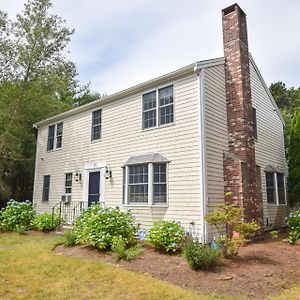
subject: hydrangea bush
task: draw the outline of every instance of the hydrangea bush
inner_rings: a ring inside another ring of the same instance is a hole
[[[10,200],[7,204],[7,206],[0,211],[0,231],[13,231],[21,233],[32,228],[34,217],[35,219],[35,213],[31,204],[29,201],[22,202],[18,202],[14,200]]]
[[[300,211],[295,211],[297,212],[290,213],[288,219],[287,218],[287,223],[289,230],[289,235],[288,239],[290,244],[297,244],[300,240]]]
[[[44,214],[37,215],[34,220],[33,224],[33,228],[40,231],[50,231],[54,230],[59,226],[60,222],[60,217],[58,214],[54,214],[52,217],[52,214],[48,213],[42,213]]]
[[[157,250],[165,252],[176,252],[181,248],[183,241],[185,237],[185,232],[181,225],[173,221],[157,221],[154,225],[149,231],[149,233],[147,237],[147,241],[157,249]]]
[[[138,229],[138,225],[135,224],[134,219],[130,212],[123,212],[118,208],[103,208],[98,204],[91,206],[88,210],[83,212],[83,214],[76,219],[74,226],[74,231],[77,243],[83,244],[87,244],[99,249],[105,249],[111,247],[112,243],[114,237],[122,237],[126,246],[133,241]]]

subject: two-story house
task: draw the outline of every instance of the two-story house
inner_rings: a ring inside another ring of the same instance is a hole
[[[38,213],[49,212],[61,200],[75,204],[83,201],[86,208],[94,202],[100,202],[106,206],[118,206],[122,209],[129,209],[143,228],[148,228],[158,219],[170,219],[178,221],[189,231],[200,238],[207,240],[209,233],[204,216],[224,202],[224,192],[233,191],[234,201],[244,208],[246,219],[259,221],[266,229],[285,226],[285,218],[288,213],[286,191],[287,166],[285,156],[283,130],[284,123],[279,111],[253,59],[248,51],[246,15],[236,3],[222,11],[224,50],[224,57],[194,63],[178,70],[34,124],[38,131],[34,193],[34,203]]]

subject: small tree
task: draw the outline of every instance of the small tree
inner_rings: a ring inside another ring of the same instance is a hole
[[[254,221],[250,222],[243,222],[243,209],[240,208],[233,204],[228,204],[231,197],[232,197],[232,193],[225,193],[226,200],[226,204],[220,206],[219,209],[207,215],[206,217],[207,223],[216,227],[218,233],[218,237],[217,242],[222,245],[222,250],[224,257],[228,257],[237,255],[240,246],[253,236],[260,230],[260,226]]]
[[[289,158],[289,178],[288,182],[289,196],[289,203],[292,207],[300,203],[300,111],[293,119],[291,127],[290,139]]]

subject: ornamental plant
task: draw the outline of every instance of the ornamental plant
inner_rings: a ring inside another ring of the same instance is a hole
[[[218,210],[216,210],[206,216],[208,224],[212,225],[217,229],[218,235],[217,242],[220,244],[223,255],[226,257],[236,256],[241,245],[242,245],[250,238],[254,236],[260,230],[260,226],[254,221],[250,222],[245,222],[243,219],[243,209],[233,204],[228,203],[231,197],[232,197],[232,193],[228,193],[225,195],[227,202],[226,200],[226,204],[219,206]]]
[[[40,231],[52,231],[56,229],[59,226],[60,222],[60,217],[58,214],[54,214],[52,217],[52,214],[48,213],[42,213],[44,214],[37,215],[34,220],[33,223],[33,228]]]
[[[113,237],[121,237],[124,241],[125,245],[129,245],[133,242],[138,229],[138,225],[136,225],[133,217],[130,212],[123,212],[118,208],[102,208],[99,204],[95,204],[85,211],[75,220],[74,231],[77,243],[90,245],[99,249],[106,249],[112,246]]]
[[[296,244],[300,242],[300,211],[295,211],[297,212],[290,213],[288,218],[287,221],[289,232],[288,240],[290,244]]]
[[[173,221],[157,221],[154,225],[150,230],[146,240],[158,250],[166,253],[170,252],[174,252],[178,251],[181,247],[185,237],[185,232],[181,225]]]
[[[221,254],[220,250],[211,248],[209,245],[201,244],[197,241],[195,242],[191,239],[185,243],[183,254],[189,265],[193,270],[198,270],[200,269],[207,270],[217,265],[219,261]]]
[[[31,204],[29,201],[22,202],[18,202],[14,200],[10,200],[7,204],[7,206],[0,211],[0,231],[14,231],[20,233],[22,233],[32,228],[33,222],[35,215],[35,213]]]

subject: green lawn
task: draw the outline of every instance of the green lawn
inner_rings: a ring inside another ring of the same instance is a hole
[[[145,275],[125,270],[121,268],[98,262],[76,258],[65,257],[56,255],[52,252],[54,245],[58,242],[59,238],[54,235],[32,236],[13,234],[0,234],[0,299],[101,299],[174,299],[217,299],[211,297],[198,295],[152,278]],[[276,299],[299,299],[300,287],[297,287],[288,291]],[[220,299],[228,299],[226,296]]]

